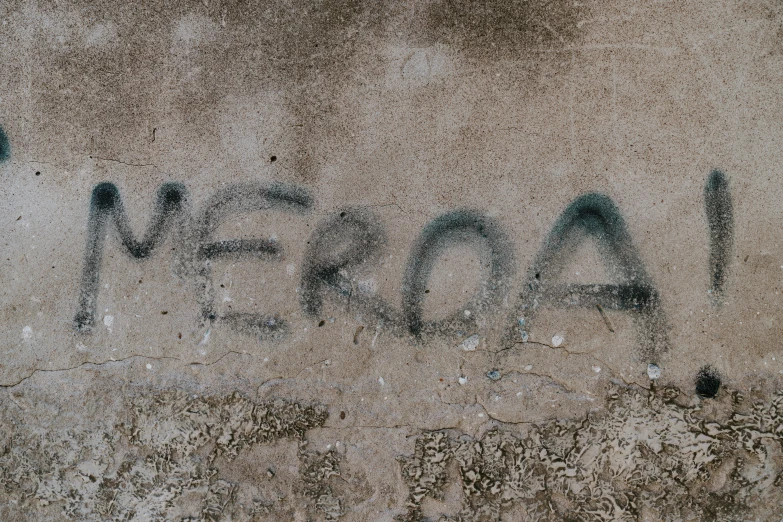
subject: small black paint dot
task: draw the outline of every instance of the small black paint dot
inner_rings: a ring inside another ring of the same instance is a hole
[[[425,289],[424,293],[430,293],[430,290],[429,289]]]
[[[716,370],[709,366],[702,367],[696,377],[696,392],[700,397],[707,398],[714,398],[718,393],[721,383],[721,379],[720,375]]]
[[[114,207],[117,195],[117,190],[115,186],[110,183],[101,183],[94,188],[92,198],[93,204],[99,208],[108,210],[107,209]]]
[[[220,284],[221,289],[222,288],[225,288],[224,284]]]
[[[141,279],[137,282],[140,284],[142,284],[143,281]]]
[[[167,315],[168,313],[168,311],[161,311],[162,316],[163,315]]]
[[[209,320],[214,320],[216,319],[216,315],[214,314],[209,314],[208,317]]]
[[[274,155],[273,154],[270,158],[270,162],[275,162],[277,159],[278,158]]]
[[[346,415],[345,411],[341,411],[340,414],[340,419],[345,419]]]
[[[178,207],[181,203],[183,198],[181,193],[179,189],[173,186],[168,185],[161,190],[161,195],[164,203],[164,207],[170,210]]]
[[[182,333],[178,333],[178,339],[182,339]]]
[[[318,327],[321,327],[325,325],[325,320],[321,320],[318,324]]]
[[[342,211],[344,212],[340,212],[340,217],[343,218],[346,216],[346,212]]]
[[[36,176],[40,176],[41,174],[41,172],[40,171],[36,171],[35,174]]]
[[[540,280],[540,273],[536,273],[535,275],[535,279],[538,280]]]

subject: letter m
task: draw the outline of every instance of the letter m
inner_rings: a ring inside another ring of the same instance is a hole
[[[149,257],[157,245],[163,241],[175,218],[180,214],[186,201],[186,189],[179,183],[164,183],[159,187],[152,217],[142,240],[137,240],[133,233],[118,189],[113,183],[103,182],[94,187],[90,203],[87,240],[80,292],[78,310],[74,319],[74,326],[77,330],[89,333],[94,325],[100,282],[100,274],[105,240],[107,239],[107,228],[113,225],[118,238],[126,253],[132,258],[141,259]]]

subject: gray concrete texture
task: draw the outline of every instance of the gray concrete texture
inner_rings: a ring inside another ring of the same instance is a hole
[[[57,1],[7,0],[0,4],[0,348],[0,520],[274,521],[781,521],[783,457],[781,283],[783,279],[783,38],[783,5],[777,0],[658,1],[490,0],[347,0]]]

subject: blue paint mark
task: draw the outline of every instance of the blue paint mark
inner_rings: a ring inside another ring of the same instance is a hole
[[[7,136],[0,126],[0,163],[5,161],[10,158],[10,144]]]

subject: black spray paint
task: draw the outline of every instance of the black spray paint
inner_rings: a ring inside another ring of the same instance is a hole
[[[385,232],[376,217],[365,210],[346,210],[336,216],[325,219],[316,229],[310,238],[304,264],[301,299],[304,311],[313,317],[321,313],[326,290],[331,297],[344,302],[350,310],[376,322],[395,335],[419,337],[423,334],[448,335],[476,328],[478,319],[494,310],[506,294],[513,269],[512,256],[508,241],[496,223],[489,218],[473,211],[453,211],[438,217],[426,226],[411,250],[402,285],[402,313],[380,297],[356,287],[356,269],[377,262],[386,244]],[[478,295],[451,317],[440,321],[423,321],[423,310],[426,288],[436,261],[446,249],[461,244],[471,245],[479,252],[482,265],[489,268]]]
[[[105,241],[107,237],[107,226],[112,225],[125,251],[132,259],[147,259],[156,247],[164,240],[174,220],[181,212],[187,201],[187,190],[179,183],[164,183],[159,188],[152,217],[143,238],[138,242],[133,232],[118,189],[114,184],[105,182],[96,185],[92,193],[89,215],[87,241],[78,308],[74,321],[77,330],[89,332],[94,325],[100,282],[100,273]]]
[[[653,361],[668,349],[667,327],[661,310],[659,294],[649,277],[618,209],[610,198],[601,194],[592,193],[578,197],[562,213],[553,227],[529,272],[527,285],[521,293],[521,305],[518,311],[518,329],[514,338],[526,340],[531,323],[539,307],[585,307],[594,309],[598,306],[607,311],[612,310],[631,313],[639,333],[640,357]],[[607,284],[569,284],[556,282],[584,240],[593,239],[610,276],[617,283]]]
[[[721,385],[721,377],[718,371],[709,366],[704,366],[699,370],[695,383],[695,389],[698,396],[705,398],[714,398],[717,394]]]
[[[399,330],[402,323],[399,312],[383,299],[371,293],[357,288],[355,275],[357,270],[377,262],[386,244],[385,232],[376,216],[365,209],[345,209],[338,214],[329,217],[320,222],[309,239],[303,265],[300,300],[305,314],[316,318],[322,311],[324,299],[327,295],[346,304],[351,310],[364,315],[376,322],[384,324],[391,331]]]
[[[294,186],[276,183],[270,184],[249,183],[233,185],[221,190],[209,198],[198,212],[192,217],[178,246],[175,270],[182,276],[194,280],[203,322],[220,322],[235,330],[260,336],[282,331],[285,326],[284,321],[275,314],[235,313],[218,314],[215,305],[215,290],[211,275],[211,265],[214,260],[233,260],[251,258],[266,260],[281,259],[283,254],[282,245],[277,241],[270,239],[234,239],[215,241],[212,236],[222,224],[242,214],[251,212],[275,210],[303,214],[312,207],[312,199],[306,191]]]
[[[0,127],[0,163],[1,163],[9,159],[11,154],[10,143],[8,138],[2,127]]]
[[[513,270],[513,256],[509,241],[497,223],[492,219],[477,212],[465,210],[459,210],[444,214],[429,223],[424,229],[411,250],[402,286],[404,319],[408,331],[415,336],[430,333],[465,331],[475,329],[480,319],[495,311],[507,293]],[[449,248],[460,244],[467,244],[476,249],[480,256],[481,265],[488,268],[477,296],[449,318],[438,321],[423,321],[423,310],[426,288],[437,259]]]
[[[722,296],[727,276],[727,270],[731,255],[733,244],[734,230],[733,207],[727,178],[720,170],[713,170],[709,176],[705,185],[704,193],[706,214],[709,227],[710,254],[709,258],[710,278],[710,292],[718,304]]]
[[[386,245],[385,231],[376,216],[366,210],[346,210],[322,220],[310,238],[303,262],[301,304],[306,314],[318,317],[327,295],[397,335],[447,335],[474,330],[501,307],[513,275],[512,245],[495,220],[471,210],[450,211],[427,224],[411,249],[402,284],[402,310],[398,310],[372,291],[356,283],[359,271],[377,263]],[[141,241],[135,238],[116,185],[103,182],[94,188],[90,204],[88,237],[78,309],[74,322],[78,330],[87,331],[94,325],[104,244],[110,224],[129,257],[142,260],[150,256],[176,221],[179,227],[174,270],[195,283],[203,322],[219,322],[237,330],[258,335],[284,331],[284,322],[276,314],[217,313],[211,270],[213,261],[252,258],[264,260],[282,259],[282,246],[275,240],[263,238],[217,240],[213,237],[220,225],[241,214],[258,211],[308,212],[314,203],[307,191],[292,185],[254,183],[233,185],[221,190],[207,200],[200,211],[186,219],[187,191],[181,184],[167,183],[160,186],[151,221]],[[585,307],[631,313],[639,332],[640,356],[654,362],[668,347],[667,325],[661,309],[659,294],[647,273],[617,207],[609,197],[599,194],[586,194],[573,201],[558,218],[528,274],[515,317],[515,340],[526,340],[531,321],[541,307]],[[423,320],[428,281],[439,257],[449,248],[462,244],[476,248],[484,268],[480,292],[450,317],[437,321]],[[713,288],[719,290],[725,279],[725,268],[732,241],[731,203],[725,177],[718,171],[712,173],[705,189],[707,210],[713,233]],[[580,244],[587,239],[594,240],[613,282],[604,284],[568,284],[557,281]]]

